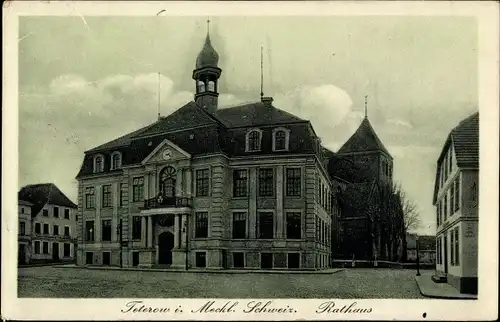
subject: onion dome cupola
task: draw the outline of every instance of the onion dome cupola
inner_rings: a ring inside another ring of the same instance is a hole
[[[208,30],[204,45],[197,57],[196,62],[196,68],[193,72],[193,78],[196,82],[196,87],[195,102],[202,108],[213,114],[217,110],[218,102],[218,94],[217,83],[222,71],[218,66],[219,56],[211,42],[210,35]],[[207,21],[207,25],[209,26],[210,21]]]

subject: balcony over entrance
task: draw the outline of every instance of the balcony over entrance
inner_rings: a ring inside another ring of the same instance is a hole
[[[159,196],[152,198],[144,200],[144,206],[141,210],[141,214],[157,214],[180,213],[187,213],[191,212],[192,204],[192,197],[167,196],[159,195]]]

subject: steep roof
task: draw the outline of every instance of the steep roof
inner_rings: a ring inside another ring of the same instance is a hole
[[[435,204],[437,200],[437,196],[439,189],[439,185],[440,167],[438,166],[442,161],[451,144],[453,145],[457,166],[463,168],[479,168],[479,112],[476,112],[458,123],[459,124],[451,130],[444,144],[440,155],[437,161],[435,182],[433,198],[433,204]]]
[[[308,122],[294,115],[274,107],[270,102],[255,102],[229,108],[220,109],[214,114],[223,124],[229,128],[274,125],[302,122]]]
[[[32,216],[36,216],[44,206],[44,205],[49,204],[66,207],[73,208],[77,208],[77,205],[70,200],[55,184],[51,183],[44,183],[42,184],[37,184],[29,185],[22,187],[18,194],[18,199],[21,200],[33,203],[32,210]]]
[[[357,130],[355,132],[348,140],[338,151],[339,154],[343,154],[356,152],[381,151],[385,153],[390,157],[390,154],[376,134],[368,119],[369,118],[364,118]]]
[[[479,168],[479,112],[476,112],[459,123],[451,132],[451,139],[455,152],[457,163],[459,167],[468,167]]]
[[[212,117],[206,112],[199,108],[195,102],[191,101],[186,104],[166,117],[162,117],[157,121],[140,129],[87,151],[88,152],[96,152],[129,145],[133,139],[140,137],[157,135],[159,134],[192,128],[216,124],[217,120]]]

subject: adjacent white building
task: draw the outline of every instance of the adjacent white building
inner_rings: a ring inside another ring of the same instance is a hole
[[[74,261],[75,257],[75,250],[77,237],[76,226],[76,210],[77,206],[52,183],[40,184],[27,185],[20,190],[18,195],[19,215],[19,261],[24,264],[42,262]]]
[[[449,134],[437,162],[437,168],[433,202],[436,208],[437,216],[436,247],[436,267],[437,273],[446,277],[448,283],[454,286],[463,293],[477,293],[478,239],[478,206],[479,172],[479,111],[460,122]]]

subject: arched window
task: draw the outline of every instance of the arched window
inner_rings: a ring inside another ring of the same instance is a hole
[[[261,131],[259,130],[251,130],[247,135],[247,151],[259,151],[261,148]]]
[[[102,155],[96,155],[94,159],[94,172],[103,172],[104,170],[104,159]]]
[[[166,197],[171,197],[175,196],[175,192],[176,178],[175,180],[176,171],[173,167],[169,166],[168,166],[161,171],[160,178],[160,194],[161,194]]]
[[[285,150],[286,148],[286,135],[285,131],[281,130],[280,130],[276,132],[275,137],[275,150]]]
[[[111,157],[111,169],[114,170],[121,168],[121,156],[120,152],[114,152]]]
[[[213,92],[215,92],[215,82],[213,81],[209,81],[208,84],[208,91]]]
[[[289,136],[289,130],[285,128],[277,128],[273,130],[273,151],[281,151],[288,150]]]
[[[198,93],[202,93],[205,92],[205,83],[202,81],[198,81]]]

